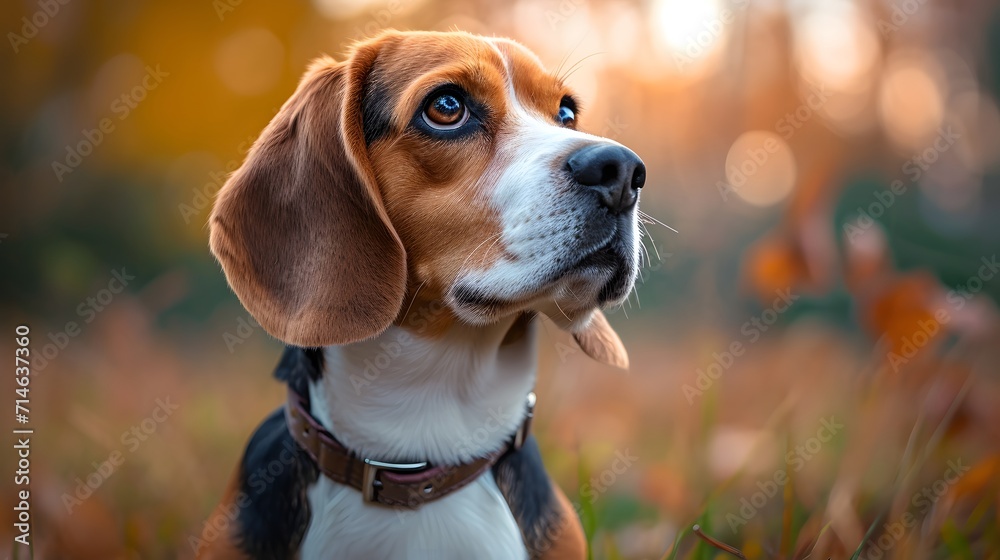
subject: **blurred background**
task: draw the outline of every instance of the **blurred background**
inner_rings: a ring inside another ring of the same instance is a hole
[[[582,128],[633,147],[649,167],[641,208],[650,215],[642,283],[627,305],[608,314],[632,354],[629,374],[592,364],[555,328],[545,328],[536,427],[550,473],[574,501],[596,558],[720,558],[729,555],[691,531],[693,527],[756,558],[997,558],[1000,545],[1000,337],[997,325],[1000,272],[1000,5],[984,0],[324,0],[275,3],[229,0],[191,2],[14,0],[0,6],[0,28],[9,44],[0,49],[0,270],[0,355],[13,355],[15,325],[30,325],[34,358],[31,389],[33,536],[39,558],[187,558],[253,428],[285,395],[271,374],[281,349],[242,310],[208,251],[206,221],[214,195],[313,59],[324,52],[341,58],[350,43],[386,28],[468,31],[516,38],[564,73],[584,101]],[[11,543],[14,512],[6,505],[0,509],[0,536]],[[3,375],[5,411],[13,416],[13,376]],[[4,504],[13,504],[15,488],[6,471],[0,484]],[[16,468],[11,444],[3,445],[4,470]]]

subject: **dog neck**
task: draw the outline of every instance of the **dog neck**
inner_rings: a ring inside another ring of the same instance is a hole
[[[325,348],[325,372],[309,385],[313,415],[350,450],[364,458],[393,462],[428,461],[441,466],[466,462],[502,449],[524,418],[526,397],[535,383],[537,346],[535,331],[537,321],[524,314],[488,326],[473,326],[452,320],[444,330],[427,328],[435,322],[433,306],[423,312],[426,323],[411,319],[392,326],[378,337],[352,344]]]

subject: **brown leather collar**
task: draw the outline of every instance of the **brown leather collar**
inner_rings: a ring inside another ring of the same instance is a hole
[[[489,456],[479,458],[471,462],[450,466],[432,465],[428,462],[406,463],[389,463],[358,457],[345,447],[311,415],[309,400],[288,387],[288,402],[285,409],[288,428],[293,438],[315,461],[320,471],[333,480],[361,491],[364,500],[388,506],[415,509],[427,502],[441,498],[469,484],[491,467],[507,452],[520,449],[529,432],[535,401],[534,392],[528,395],[526,417],[517,431],[505,447]]]

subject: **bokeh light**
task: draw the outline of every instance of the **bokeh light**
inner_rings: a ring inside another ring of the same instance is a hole
[[[702,61],[718,51],[725,45],[730,29],[736,17],[732,10],[722,8],[719,0],[708,0],[697,2],[682,0],[654,0],[651,20],[655,40],[682,72],[691,67],[697,67]]]
[[[262,28],[252,28],[238,31],[223,40],[215,50],[213,58],[214,66],[219,78],[225,86],[235,93],[243,95],[259,95],[267,92],[277,85],[285,66],[285,49],[281,41],[269,30]]]
[[[862,87],[871,75],[878,63],[880,47],[872,22],[864,16],[857,4],[851,0],[829,0],[806,5],[795,28],[797,62],[800,73],[809,81],[839,91],[851,91]]]
[[[795,159],[788,144],[776,133],[765,131],[750,131],[739,136],[730,147],[726,159],[725,166],[728,183],[739,197],[753,206],[770,206],[786,198],[792,190],[796,177],[796,168]]]
[[[933,135],[942,122],[947,91],[943,74],[933,56],[927,52],[912,50],[893,53],[887,61],[879,90],[878,108],[883,126],[889,138],[898,145],[908,150],[916,149]]]

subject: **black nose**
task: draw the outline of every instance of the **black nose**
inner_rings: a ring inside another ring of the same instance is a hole
[[[595,191],[599,196],[600,203],[614,213],[621,213],[633,207],[638,199],[638,190],[644,186],[646,171],[643,162],[634,152],[622,146],[608,143],[599,143],[586,146],[571,154],[566,163],[567,169],[578,183]]]

